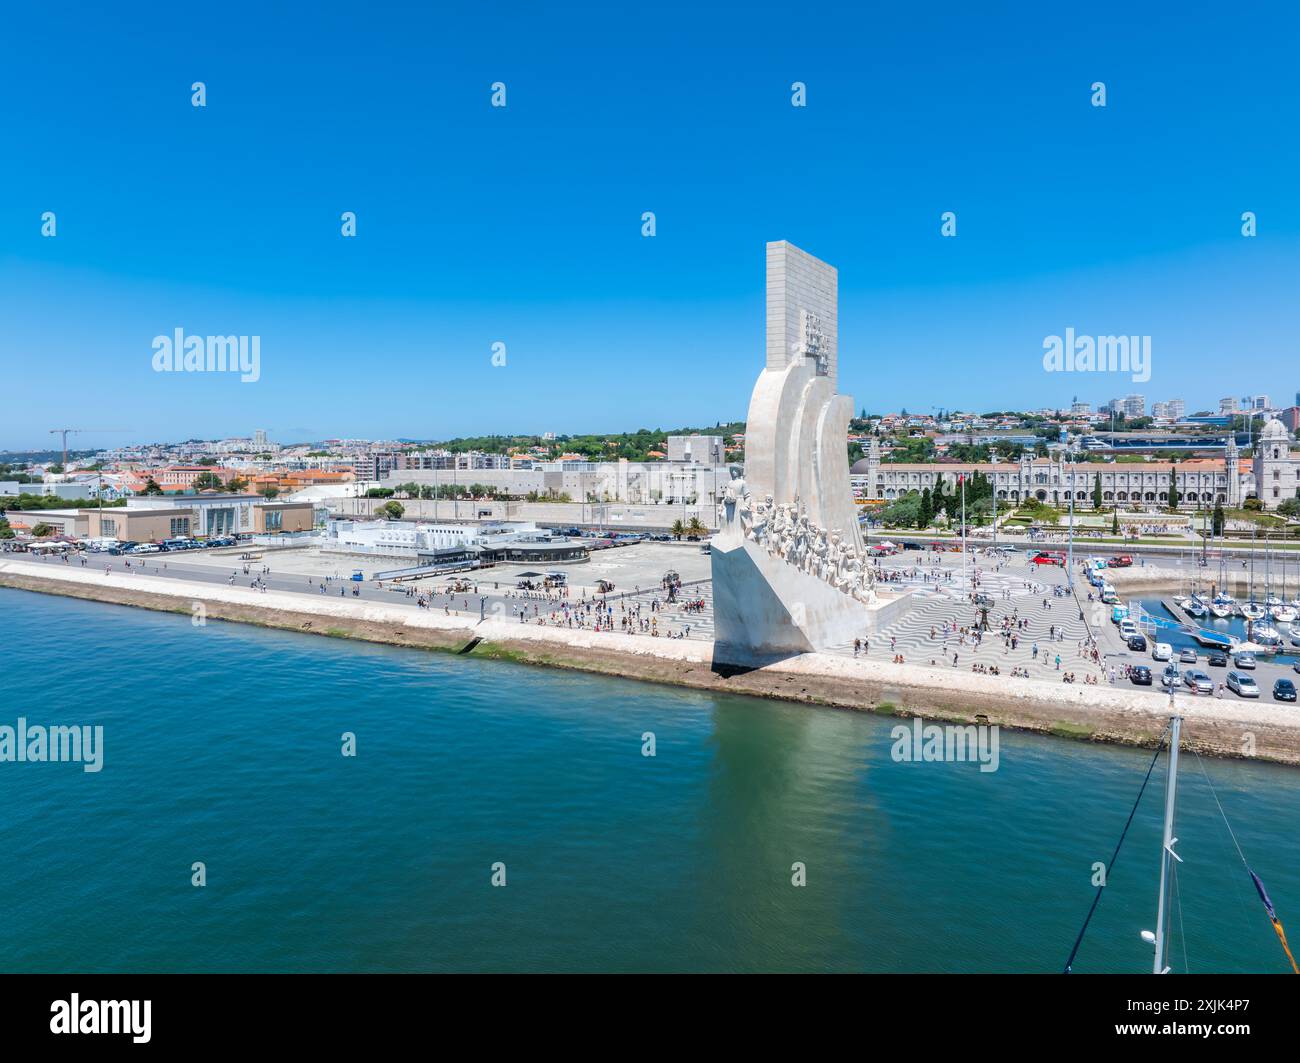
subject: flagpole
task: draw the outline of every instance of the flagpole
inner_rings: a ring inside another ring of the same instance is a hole
[[[1067,466],[1070,470],[1069,483],[1069,528],[1067,570],[1067,588],[1073,593],[1074,574],[1073,563],[1074,509],[1075,481],[1075,471],[1074,466],[1070,461],[1072,453],[1067,449],[1066,454]]]

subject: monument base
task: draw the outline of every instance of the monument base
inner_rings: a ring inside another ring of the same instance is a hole
[[[721,535],[713,540],[711,552],[714,618],[715,660],[744,665],[809,652],[820,652],[870,635],[897,613],[898,598],[878,598],[870,604],[863,603],[813,575],[801,571],[750,540]]]

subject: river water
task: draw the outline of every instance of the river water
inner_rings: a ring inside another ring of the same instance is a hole
[[[290,633],[0,589],[0,631],[6,651],[4,725],[102,725],[102,771],[67,763],[0,763],[0,971],[1053,971],[1061,969],[1092,896],[1093,862],[1108,860],[1152,754],[1003,731],[997,771],[982,773],[974,763],[896,763],[888,718]],[[1284,958],[1223,825],[1196,757],[1184,756],[1178,829],[1181,864],[1170,957],[1175,970],[1284,971]],[[1300,877],[1293,840],[1300,817],[1300,772],[1278,766],[1204,762],[1241,843],[1294,937],[1300,937]],[[1157,769],[1075,967],[1078,971],[1143,971],[1152,963],[1138,932],[1154,925],[1164,761]],[[343,733],[356,735],[356,756],[342,756]],[[794,863],[805,865],[806,886],[791,885]],[[206,885],[192,885],[194,863],[205,865]],[[493,864],[504,865],[505,886],[493,886]]]

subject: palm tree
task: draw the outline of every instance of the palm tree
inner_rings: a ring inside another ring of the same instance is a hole
[[[680,540],[686,532],[686,527],[682,521],[680,519],[675,520],[671,528],[671,532],[675,539]]]
[[[702,535],[707,534],[707,528],[701,521],[698,516],[692,516],[688,522],[686,530],[688,535]]]

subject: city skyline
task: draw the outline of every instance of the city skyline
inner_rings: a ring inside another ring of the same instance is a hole
[[[252,449],[336,444],[346,449],[358,446],[437,446],[496,438],[505,441],[534,437],[544,443],[590,437],[619,437],[644,432],[669,436],[722,430],[743,423],[743,419],[689,425],[620,427],[603,432],[561,428],[528,432],[508,430],[457,435],[415,437],[386,435],[368,437],[331,434],[316,436],[279,436],[267,429],[255,428],[243,433],[230,431],[213,435],[166,439],[123,438],[121,431],[114,437],[93,431],[69,428],[69,456],[150,448],[177,449],[192,444],[248,443]],[[1296,392],[1294,403],[1269,403],[1267,394],[1226,398],[1202,407],[1172,395],[1162,400],[1143,393],[1132,393],[1102,402],[1071,401],[1057,406],[1031,406],[1023,409],[983,410],[934,403],[924,409],[895,408],[859,409],[853,420],[884,421],[903,417],[942,424],[987,420],[991,414],[1009,417],[1035,417],[1052,413],[1064,423],[1086,419],[1100,422],[1097,432],[1109,430],[1104,422],[1112,403],[1116,412],[1128,418],[1150,418],[1168,430],[1186,423],[1185,419],[1207,415],[1217,418],[1231,412],[1264,423],[1270,414],[1286,415],[1288,411],[1300,410],[1300,392]],[[57,442],[25,448],[0,446],[0,454],[56,453],[62,448]],[[77,444],[76,439],[82,435],[104,439],[102,445]],[[50,429],[48,433],[58,438],[59,429]],[[1223,404],[1234,403],[1231,411]]]
[[[759,7],[744,21],[695,9],[657,8],[654,17],[585,9],[514,16],[452,12],[360,23],[330,4],[310,26],[290,14],[260,13],[257,36],[174,11],[145,13],[109,57],[99,44],[123,16],[76,4],[55,16],[13,14],[13,42],[59,32],[57,51],[11,48],[0,68],[4,131],[15,161],[0,179],[0,344],[21,398],[0,428],[0,449],[35,449],[56,425],[118,426],[143,441],[217,436],[243,420],[285,438],[447,438],[501,431],[618,431],[641,425],[705,425],[744,417],[743,377],[764,344],[758,253],[766,240],[788,239],[839,266],[844,388],[865,408],[929,410],[940,391],[987,410],[1101,401],[1135,390],[1130,373],[1043,372],[1043,339],[1066,332],[1151,337],[1151,376],[1140,388],[1214,411],[1220,396],[1248,390],[1232,375],[1245,367],[1255,390],[1286,395],[1300,316],[1294,297],[1300,214],[1290,186],[1300,149],[1274,132],[1300,119],[1285,48],[1299,26],[1290,11],[1245,38],[1231,14],[1123,25],[1119,8],[1100,8],[1085,21],[1020,5],[1001,13],[940,10],[938,22],[901,12],[804,11],[821,33],[782,33],[783,8]],[[175,331],[260,339],[259,379],[154,372],[152,342]],[[1043,31],[1033,58],[1011,43],[1029,22]],[[722,44],[742,60],[721,79],[711,59]],[[1244,211],[1257,217],[1257,236],[1242,236]],[[355,212],[356,237],[340,234],[346,211]],[[655,236],[642,236],[644,212],[655,212]],[[56,235],[42,236],[44,212],[56,215]],[[507,90],[506,107],[491,106],[495,83]],[[1096,82],[1106,83],[1106,107],[1093,106]],[[205,107],[192,106],[192,85],[203,83]],[[940,234],[951,210],[957,235]]]

